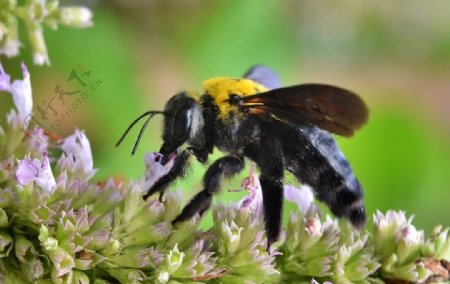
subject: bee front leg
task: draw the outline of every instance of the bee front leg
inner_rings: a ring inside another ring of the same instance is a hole
[[[207,159],[207,153],[201,150],[192,148],[188,148],[181,152],[175,159],[172,167],[168,173],[162,177],[149,189],[147,193],[143,197],[146,201],[148,197],[158,192],[160,193],[159,200],[162,201],[163,196],[166,189],[169,185],[177,179],[184,176],[189,165],[190,160],[192,155],[197,156],[200,162]]]
[[[145,201],[150,196],[158,192],[159,192],[159,201],[163,202],[162,201],[163,196],[165,191],[168,186],[178,178],[182,177],[186,174],[186,170],[189,165],[189,161],[192,155],[192,151],[185,150],[177,156],[173,162],[173,166],[168,173],[160,178],[147,192],[143,197]]]
[[[160,193],[160,201],[165,190],[169,185],[179,177],[183,177],[185,173],[188,166],[191,155],[191,152],[185,150],[176,157],[173,163],[172,167],[168,173],[160,178],[147,192],[143,197],[145,201],[150,196],[158,192]]]
[[[205,188],[195,196],[176,218],[172,223],[172,224],[189,219],[197,213],[201,214],[210,207],[213,195],[219,191],[222,176],[230,177],[239,172],[244,168],[244,161],[240,158],[232,156],[226,156],[215,161],[208,169],[204,177],[203,183]]]

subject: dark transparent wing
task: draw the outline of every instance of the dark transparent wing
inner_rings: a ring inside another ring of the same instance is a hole
[[[368,118],[368,110],[365,104],[359,96],[350,91],[334,86],[319,84],[305,84],[295,86],[280,88],[253,95],[240,97],[236,104],[239,108],[248,109],[251,114],[257,115],[263,118],[275,118],[290,124],[301,126],[310,125],[314,125],[320,128],[339,135],[348,136],[352,136],[354,132],[365,124]]]
[[[244,78],[246,78],[254,81],[264,86],[269,89],[273,89],[280,88],[281,86],[280,80],[277,74],[271,69],[266,66],[262,65],[256,65],[252,67],[245,73]]]

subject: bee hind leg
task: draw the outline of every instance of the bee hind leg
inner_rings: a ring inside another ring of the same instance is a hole
[[[182,211],[172,222],[172,224],[190,219],[192,217],[197,213],[201,214],[206,211],[210,207],[213,195],[219,191],[222,176],[230,177],[239,172],[244,168],[244,163],[243,159],[233,156],[226,156],[215,161],[208,169],[204,177],[203,183],[204,185],[204,189],[192,198],[190,202],[186,205]]]

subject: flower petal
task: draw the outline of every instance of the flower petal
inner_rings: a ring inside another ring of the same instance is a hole
[[[284,187],[284,197],[289,201],[296,203],[300,210],[304,213],[306,213],[309,209],[314,199],[314,196],[310,187],[305,185],[304,185],[299,188],[297,188],[292,185],[287,185],[285,186]]]
[[[19,119],[23,121],[24,119],[32,113],[33,102],[32,99],[32,91],[31,86],[30,75],[25,64],[22,62],[21,66],[23,75],[23,80],[14,80],[12,84],[10,82],[10,76],[4,71],[2,66],[0,64],[0,91],[6,91],[11,93],[13,98],[14,103],[18,111],[19,115]]]
[[[146,171],[140,182],[140,187],[141,185],[142,190],[147,190],[153,186],[157,180],[168,173],[172,167],[174,162],[175,156],[171,156],[168,162],[164,165],[162,165],[162,154],[156,152],[151,153],[147,153],[144,158],[146,169]]]
[[[29,132],[30,137],[29,142],[29,148],[32,153],[34,152],[40,154],[38,153],[43,154],[47,152],[48,144],[48,136],[46,135],[45,134],[43,129],[38,127],[37,127],[30,131]]]
[[[1,63],[0,64],[0,91],[7,91],[9,92],[11,87],[10,80],[10,76],[6,73],[5,72]]]
[[[30,157],[24,157],[26,158],[20,161],[16,171],[16,177],[18,181],[21,185],[25,185],[31,180],[33,180],[38,176],[39,172],[39,166],[35,165],[33,162]]]
[[[28,156],[23,159],[19,161],[19,164],[16,171],[16,177],[18,182],[22,185],[26,185],[31,180],[35,182],[41,187],[47,191],[51,191],[55,189],[56,183],[50,165],[49,159],[46,153],[44,155],[43,161],[36,159],[32,159]]]
[[[64,24],[67,25],[77,27],[88,27],[93,25],[92,19],[93,15],[93,14],[89,8],[83,7],[62,7],[58,10],[59,16],[59,21]]]
[[[22,61],[21,68],[22,68],[23,80],[16,80],[12,83],[11,88],[11,94],[12,92],[14,102],[18,110],[20,118],[23,119],[32,113],[33,102],[32,99],[32,91],[31,86],[30,75],[25,64]]]
[[[56,186],[56,182],[51,168],[50,165],[49,159],[47,155],[46,156],[45,154],[43,163],[41,165],[39,176],[36,180],[36,183],[46,190],[48,191],[52,191],[54,190]]]
[[[76,159],[75,166],[83,168],[83,170],[87,171],[91,171],[93,168],[93,159],[89,140],[83,131],[76,129],[74,134],[66,138],[62,144],[61,149],[68,154],[72,154]]]

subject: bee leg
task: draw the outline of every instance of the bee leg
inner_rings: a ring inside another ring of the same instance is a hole
[[[268,249],[271,244],[277,240],[280,232],[282,222],[283,200],[283,178],[284,174],[282,160],[281,156],[275,155],[272,157],[264,160],[260,165],[261,171],[260,180],[263,197],[263,203],[265,222],[265,228],[268,241]]]
[[[148,191],[143,197],[145,201],[150,196],[157,192],[161,193],[159,198],[161,202],[161,200],[164,194],[165,189],[174,181],[178,178],[184,176],[189,163],[190,158],[192,154],[189,150],[185,150],[175,158],[173,165],[169,172],[165,175],[160,178]]]
[[[176,218],[172,222],[172,224],[189,219],[197,213],[201,214],[209,208],[211,204],[213,194],[219,191],[221,178],[223,176],[230,177],[239,172],[244,168],[244,164],[243,159],[232,156],[226,156],[215,161],[208,169],[204,177],[203,183],[205,188],[195,196]]]
[[[260,181],[262,189],[265,221],[265,228],[268,241],[268,249],[271,244],[277,240],[280,233],[281,225],[282,221],[283,199],[283,182],[281,177],[277,178],[264,176],[260,176]]]
[[[158,200],[159,202],[165,204],[164,198],[165,194],[165,191],[161,191],[159,195]]]
[[[265,229],[268,242],[267,246],[270,247],[270,245],[278,239],[280,233],[282,221],[283,199],[284,198],[283,191],[284,165],[285,164],[283,156],[282,143],[270,135],[261,136],[261,145],[259,149],[251,151],[247,151],[246,154],[250,158],[255,161],[260,171],[260,182],[262,191],[263,203],[263,208],[265,223]],[[267,129],[263,129],[265,133],[271,133],[272,129],[272,125],[267,125]]]
[[[197,159],[200,163],[204,164],[208,160],[208,156],[210,152],[206,149],[200,149],[192,147],[188,147],[187,150],[188,151],[190,151]]]

